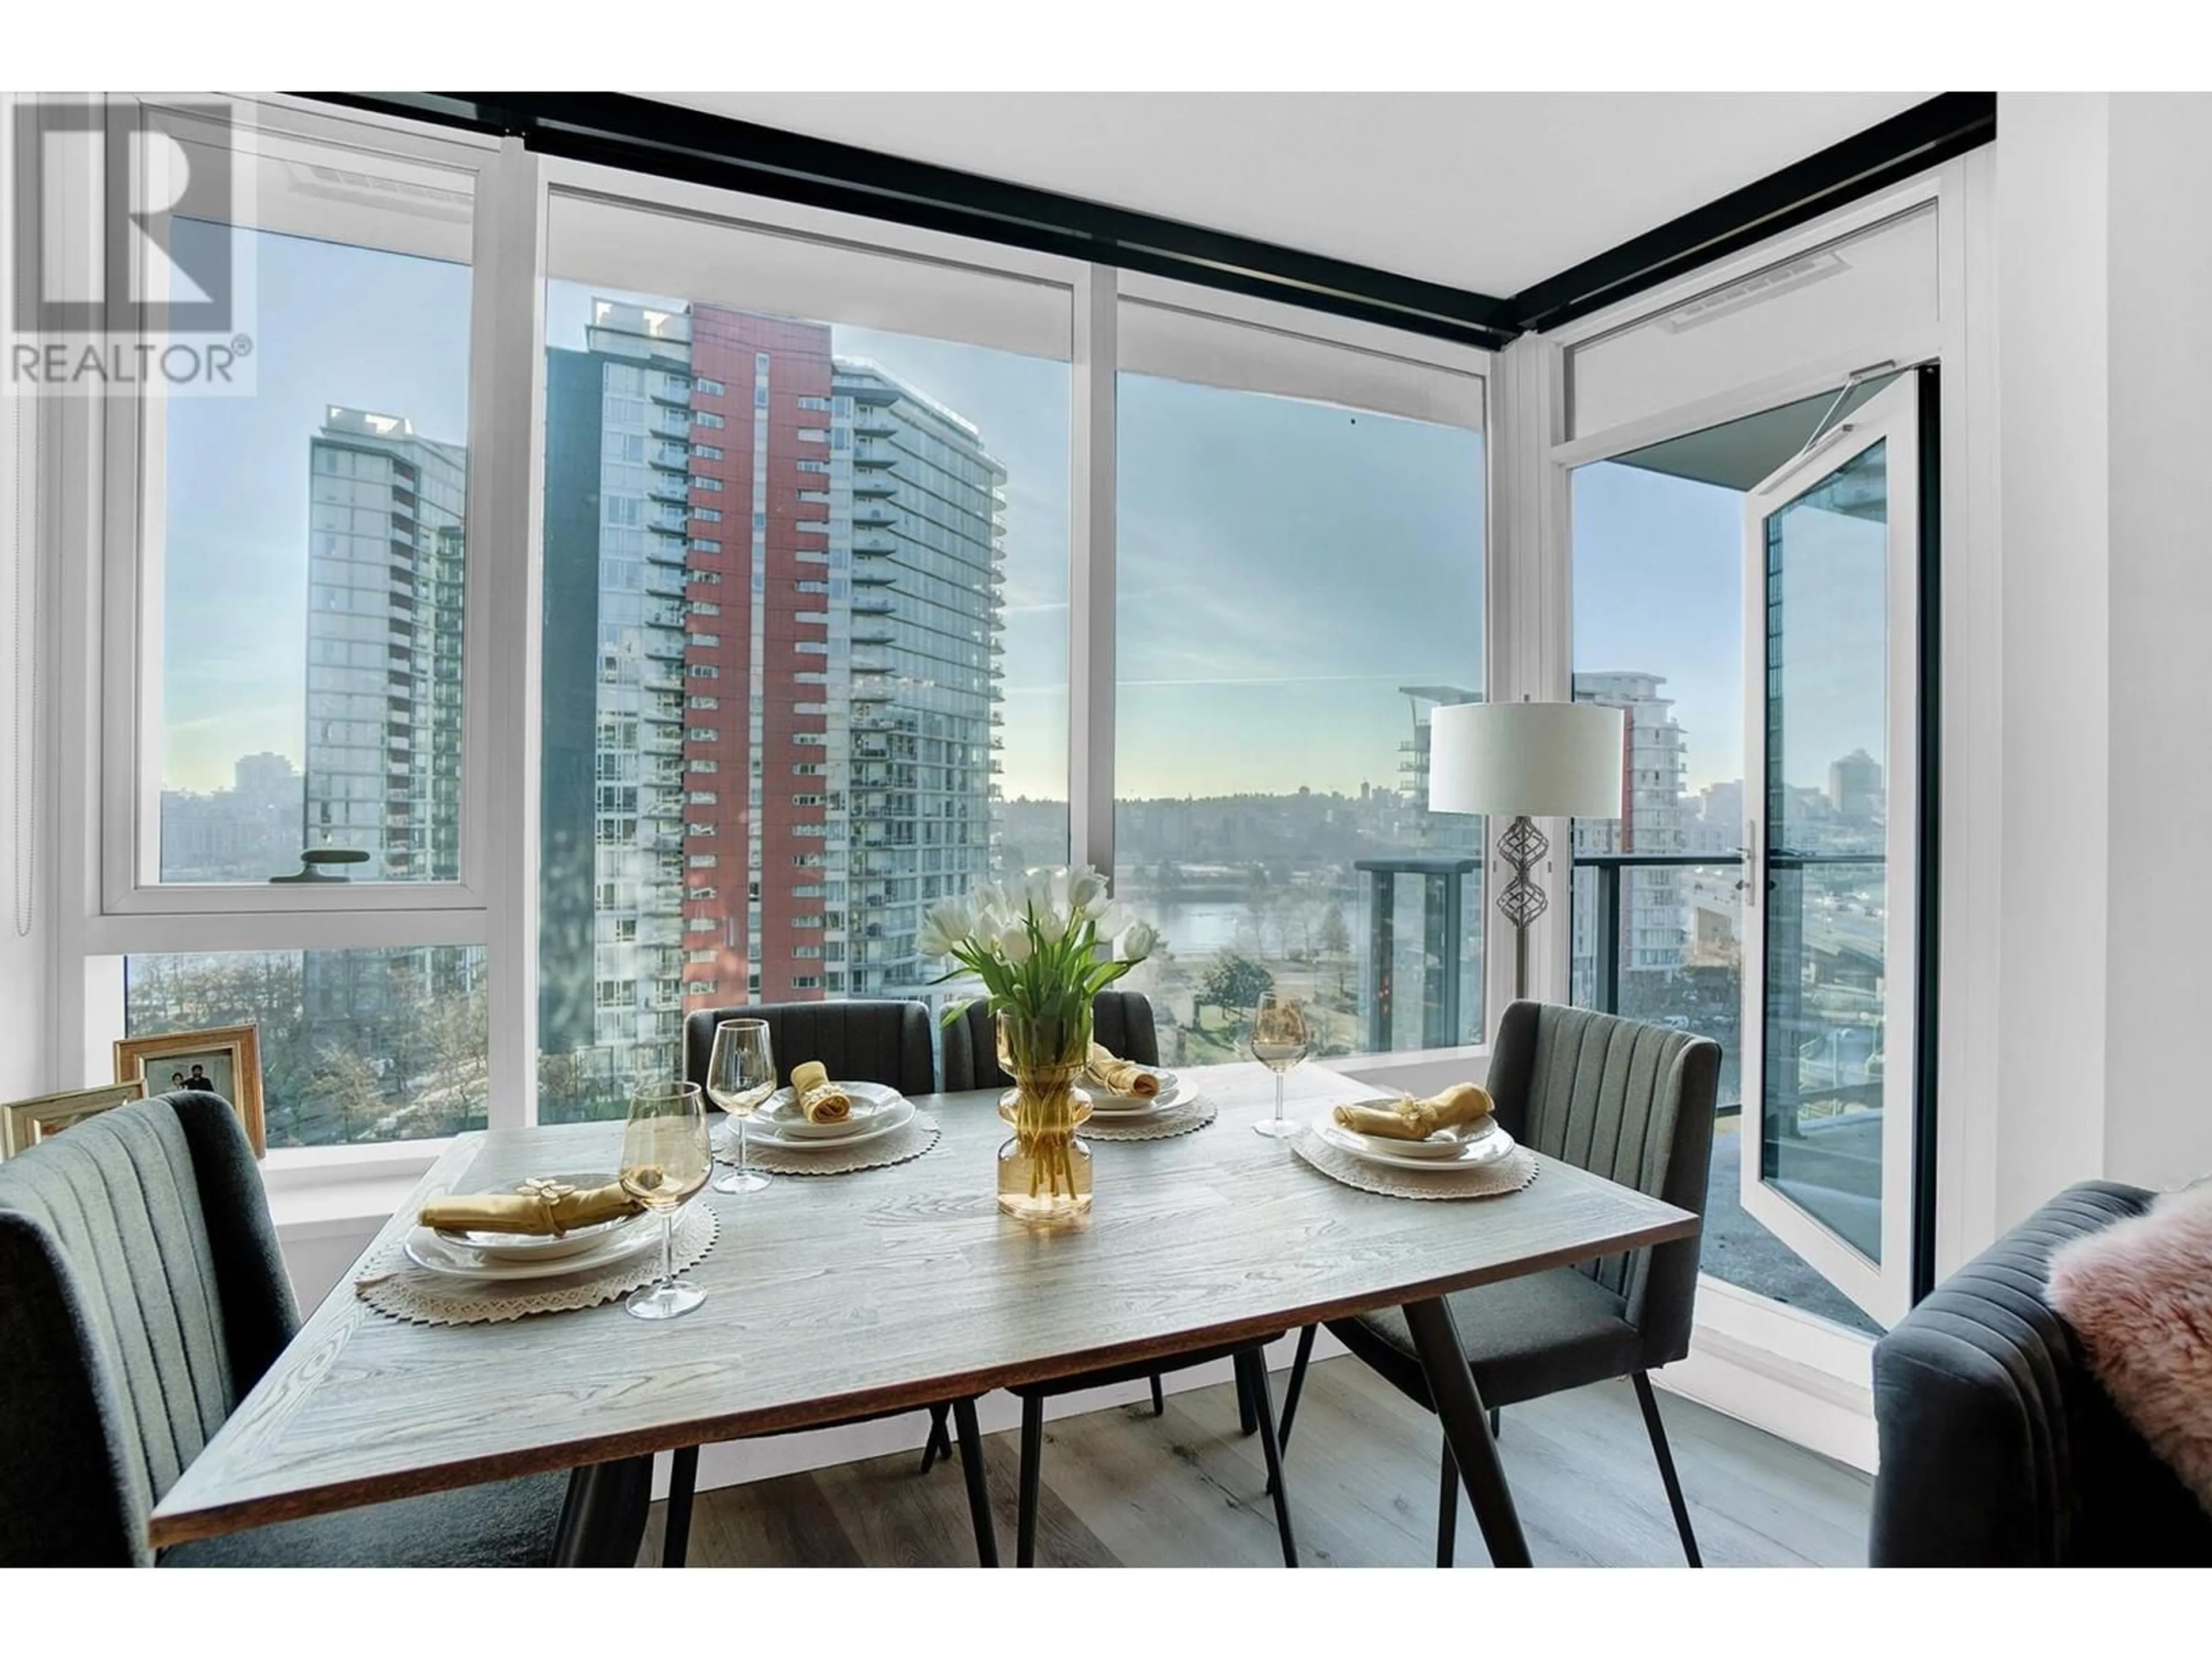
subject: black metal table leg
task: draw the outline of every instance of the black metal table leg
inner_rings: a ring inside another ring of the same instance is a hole
[[[661,1566],[682,1568],[686,1563],[700,1449],[696,1446],[676,1449],[672,1455],[670,1482],[667,1496]]]
[[[1233,1362],[1252,1406],[1268,1476],[1267,1490],[1273,1497],[1279,1540],[1286,1567],[1297,1568],[1298,1560],[1282,1471],[1279,1449],[1272,1407],[1271,1390],[1263,1350],[1249,1349],[1236,1353]]]
[[[1296,1348],[1292,1369],[1279,1425],[1279,1440],[1285,1449],[1293,1426],[1318,1328],[1318,1325],[1310,1325],[1302,1328]]]
[[[975,1401],[972,1398],[954,1401],[951,1407],[957,1426],[958,1445],[971,1515],[979,1565],[994,1569],[1000,1565],[984,1466],[982,1440],[978,1428]]]
[[[952,1449],[947,1436],[947,1419],[951,1408],[949,1403],[939,1403],[929,1407],[930,1421],[920,1473],[926,1475],[940,1457],[949,1461]]]
[[[1460,1483],[1449,1438],[1443,1438],[1442,1447],[1435,1565],[1441,1569],[1455,1565],[1455,1534]]]
[[[1447,1304],[1440,1298],[1407,1304],[1403,1310],[1453,1460],[1456,1462],[1494,1566],[1530,1566],[1528,1550],[1480,1396]]]
[[[1042,1397],[1033,1395],[1024,1398],[1021,1429],[1017,1552],[1017,1568],[1034,1566],[1037,1510],[1040,1499],[1042,1447],[1044,1416]]]

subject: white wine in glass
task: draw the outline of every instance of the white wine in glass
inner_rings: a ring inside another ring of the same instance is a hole
[[[718,1022],[705,1085],[708,1097],[734,1121],[738,1164],[715,1178],[713,1190],[725,1194],[759,1191],[769,1184],[764,1174],[749,1169],[746,1137],[746,1120],[775,1094],[778,1079],[768,1023],[757,1018],[737,1018]]]
[[[690,1312],[706,1299],[704,1289],[676,1278],[672,1239],[676,1212],[705,1187],[713,1164],[702,1092],[697,1084],[686,1083],[646,1083],[634,1089],[625,1127],[620,1182],[625,1192],[662,1218],[662,1272],[659,1281],[634,1293],[624,1304],[629,1313],[642,1319],[665,1320]]]
[[[1304,1060],[1312,1050],[1312,1032],[1299,1001],[1271,990],[1261,994],[1252,1012],[1249,1046],[1253,1058],[1275,1073],[1275,1106],[1273,1119],[1255,1125],[1256,1132],[1271,1138],[1284,1138],[1292,1133],[1294,1127],[1285,1116],[1285,1079],[1287,1073]]]

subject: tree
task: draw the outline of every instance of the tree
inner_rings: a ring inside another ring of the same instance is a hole
[[[1194,1009],[1209,1005],[1239,1014],[1249,1010],[1264,994],[1274,988],[1274,977],[1266,967],[1237,951],[1228,951],[1218,956],[1206,969],[1194,999]]]
[[[356,1140],[371,1133],[386,1108],[381,1082],[374,1064],[352,1048],[335,1043],[325,1046],[317,1059],[307,1087],[316,1123],[300,1138],[310,1145]],[[335,1123],[336,1133],[325,1132]]]
[[[1352,957],[1352,939],[1340,902],[1330,901],[1323,913],[1318,929],[1319,960],[1335,968],[1335,996],[1340,1004],[1347,1004],[1347,973]]]
[[[1327,907],[1319,926],[1319,950],[1325,957],[1338,957],[1348,956],[1352,949],[1350,933],[1340,903],[1332,901]]]

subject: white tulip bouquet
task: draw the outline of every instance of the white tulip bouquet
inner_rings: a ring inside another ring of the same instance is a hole
[[[1158,936],[1150,925],[1132,916],[1127,906],[1109,898],[1106,878],[1092,866],[1030,869],[1018,883],[977,884],[966,900],[947,900],[930,908],[918,933],[917,947],[924,957],[952,957],[957,963],[938,982],[972,973],[983,981],[993,1010],[1025,1020],[1085,1020],[1096,994],[1125,975],[1158,947]],[[964,1004],[947,1011],[948,1023],[964,1011]]]

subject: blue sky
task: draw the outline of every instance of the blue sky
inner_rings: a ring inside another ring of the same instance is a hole
[[[1481,684],[1482,439],[1453,428],[1247,392],[1124,375],[1119,463],[1119,793],[1129,796],[1390,786],[1411,717],[1399,685]],[[407,416],[422,435],[458,441],[466,435],[468,273],[462,266],[264,234],[240,254],[258,260],[258,395],[173,404],[167,446],[165,781],[200,790],[226,786],[236,757],[264,749],[301,756],[308,441],[330,402]],[[1740,775],[1740,496],[1617,465],[1577,475],[1576,665],[1666,673],[1688,737],[1692,785]],[[1068,371],[1063,363],[838,326],[835,349],[871,358],[970,418],[1009,471],[1006,793],[1064,793],[1069,486]],[[579,344],[587,291],[555,285],[547,324],[553,344]]]
[[[1574,667],[1578,672],[1639,671],[1663,675],[1682,728],[1689,792],[1742,776],[1744,708],[1742,497],[1741,492],[1605,461],[1577,469],[1572,476]]]

